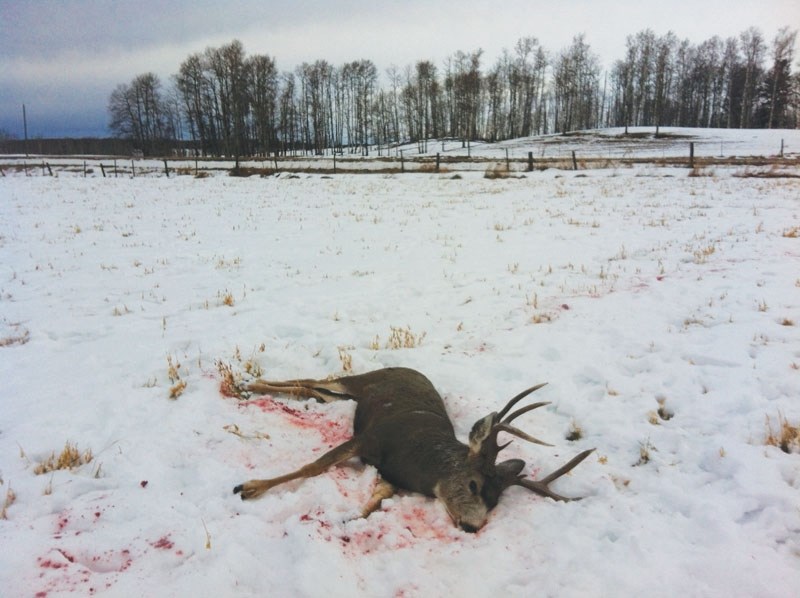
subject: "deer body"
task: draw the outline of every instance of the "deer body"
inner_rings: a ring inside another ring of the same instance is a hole
[[[489,511],[496,505],[503,490],[512,485],[519,485],[558,500],[569,500],[549,490],[548,484],[574,467],[592,451],[585,451],[542,481],[525,479],[519,475],[525,464],[519,458],[495,464],[495,457],[502,448],[495,441],[500,430],[536,443],[545,444],[509,425],[512,419],[545,403],[539,403],[520,409],[502,419],[513,404],[542,385],[531,388],[514,398],[500,414],[493,413],[477,421],[470,435],[470,444],[464,444],[458,440],[442,399],[432,384],[422,373],[406,368],[386,368],[368,373],[329,380],[293,380],[285,382],[254,381],[246,389],[256,393],[273,392],[328,401],[340,399],[356,400],[353,438],[331,450],[315,461],[290,474],[267,480],[251,480],[233,489],[245,499],[256,498],[272,487],[294,479],[318,475],[331,466],[357,456],[377,469],[382,479],[373,498],[363,512],[364,517],[380,506],[380,501],[391,495],[396,487],[440,499],[455,523],[467,531],[475,531],[484,525]]]
[[[361,439],[360,456],[365,463],[375,466],[386,481],[401,488],[431,496],[443,470],[456,453],[467,452],[467,447],[458,441],[442,400],[428,379],[418,372],[403,368],[389,368],[366,374],[338,379],[357,403],[354,421],[354,435]]]

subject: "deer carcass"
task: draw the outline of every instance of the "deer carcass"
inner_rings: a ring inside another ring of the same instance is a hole
[[[258,497],[271,488],[292,480],[316,476],[335,465],[356,457],[377,468],[381,479],[371,500],[361,513],[365,516],[379,507],[382,500],[392,495],[395,487],[440,499],[454,522],[465,531],[474,532],[481,528],[505,489],[515,485],[556,500],[571,500],[550,490],[549,485],[584,460],[594,449],[583,452],[541,480],[530,479],[520,474],[526,464],[519,458],[496,463],[497,454],[508,444],[497,444],[498,435],[502,432],[539,444],[550,446],[511,425],[512,421],[523,414],[550,403],[540,401],[509,412],[521,400],[545,384],[534,386],[513,397],[500,412],[494,412],[478,420],[473,426],[466,445],[457,439],[441,397],[427,378],[415,370],[404,368],[386,368],[367,373],[328,380],[294,380],[279,382],[257,380],[246,386],[246,390],[257,394],[274,393],[326,401],[349,399],[356,401],[353,438],[332,449],[313,462],[291,473],[270,479],[248,481],[235,487],[234,491],[244,500]]]

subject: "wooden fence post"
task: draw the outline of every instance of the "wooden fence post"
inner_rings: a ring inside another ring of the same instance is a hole
[[[169,178],[169,171],[168,164],[166,159],[163,160],[164,164],[166,177]]]
[[[782,137],[781,141],[781,145],[780,152],[779,156],[782,158],[784,157],[784,140]]]
[[[117,178],[118,176],[117,164],[117,160],[115,158],[114,161],[114,177]]]
[[[576,153],[573,149],[572,154],[572,158],[573,170],[577,170],[578,169],[576,155]]]
[[[436,164],[435,171],[438,173],[440,170],[440,153],[437,152],[436,157]]]
[[[333,154],[333,174],[336,174],[336,152],[334,149]]]
[[[131,160],[132,174],[132,178],[135,178],[135,164],[133,159]]]
[[[50,176],[54,176],[53,173],[53,172],[49,164],[50,163],[45,163]]]
[[[87,175],[87,164],[85,160],[83,163],[83,173],[84,179]]]
[[[509,172],[510,172],[510,168],[509,153],[508,148],[505,148],[506,164],[506,171]]]
[[[529,150],[528,155],[528,164],[527,168],[528,172],[532,172],[533,170],[533,152]]]
[[[106,174],[104,166],[101,162],[100,164],[101,171],[104,179],[105,177],[106,179]]]
[[[401,162],[401,172],[405,172],[404,165],[404,151],[406,150],[400,150]]]
[[[694,142],[690,142],[690,149],[689,164],[689,168],[692,169],[694,168]]]

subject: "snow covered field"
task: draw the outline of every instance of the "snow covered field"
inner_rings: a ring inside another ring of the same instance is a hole
[[[522,179],[487,180],[470,172],[457,181],[443,175],[236,178],[98,178],[9,175],[0,180],[0,501],[8,499],[0,529],[0,575],[3,596],[107,595],[112,596],[796,596],[800,581],[800,456],[766,444],[768,421],[800,423],[800,178],[740,178],[745,169],[713,169],[691,178],[686,170],[643,167],[582,172],[537,171]],[[375,481],[375,470],[355,463],[244,503],[230,492],[236,483],[292,471],[348,437],[354,404],[298,402],[277,395],[242,403],[221,392],[220,364],[243,376],[259,372],[266,378],[316,377],[401,364],[424,372],[443,395],[462,439],[474,422],[532,383],[549,382],[535,397],[553,404],[519,420],[519,427],[556,445],[553,449],[516,441],[503,455],[524,457],[531,475],[545,474],[587,447],[598,450],[553,489],[585,500],[562,505],[512,487],[475,536],[455,530],[439,502],[414,494],[399,494],[366,520],[356,518]],[[36,466],[70,442],[92,459],[81,467],[36,475]],[[393,328],[412,347],[392,348]]]

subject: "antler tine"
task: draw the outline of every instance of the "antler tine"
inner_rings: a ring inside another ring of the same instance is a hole
[[[531,436],[519,429],[504,422],[496,425],[493,429],[493,435],[496,437],[497,432],[503,431],[528,441],[537,444],[545,446],[552,447],[553,445]]]
[[[501,423],[509,423],[518,417],[528,412],[541,407],[552,403],[548,401],[545,401],[532,404],[521,408],[515,411],[506,417]]]
[[[508,411],[518,402],[530,394],[547,385],[547,383],[541,383],[525,390],[520,393],[511,399],[502,410],[498,413],[497,417],[497,421],[501,421]]]
[[[554,492],[549,488],[549,484],[570,471],[590,455],[596,449],[589,449],[579,454],[564,465],[540,480],[534,480],[526,479],[521,476],[514,481],[511,485],[516,485],[524,487],[539,495],[551,498],[561,501],[569,501],[580,500],[580,497],[573,498],[565,497]]]

